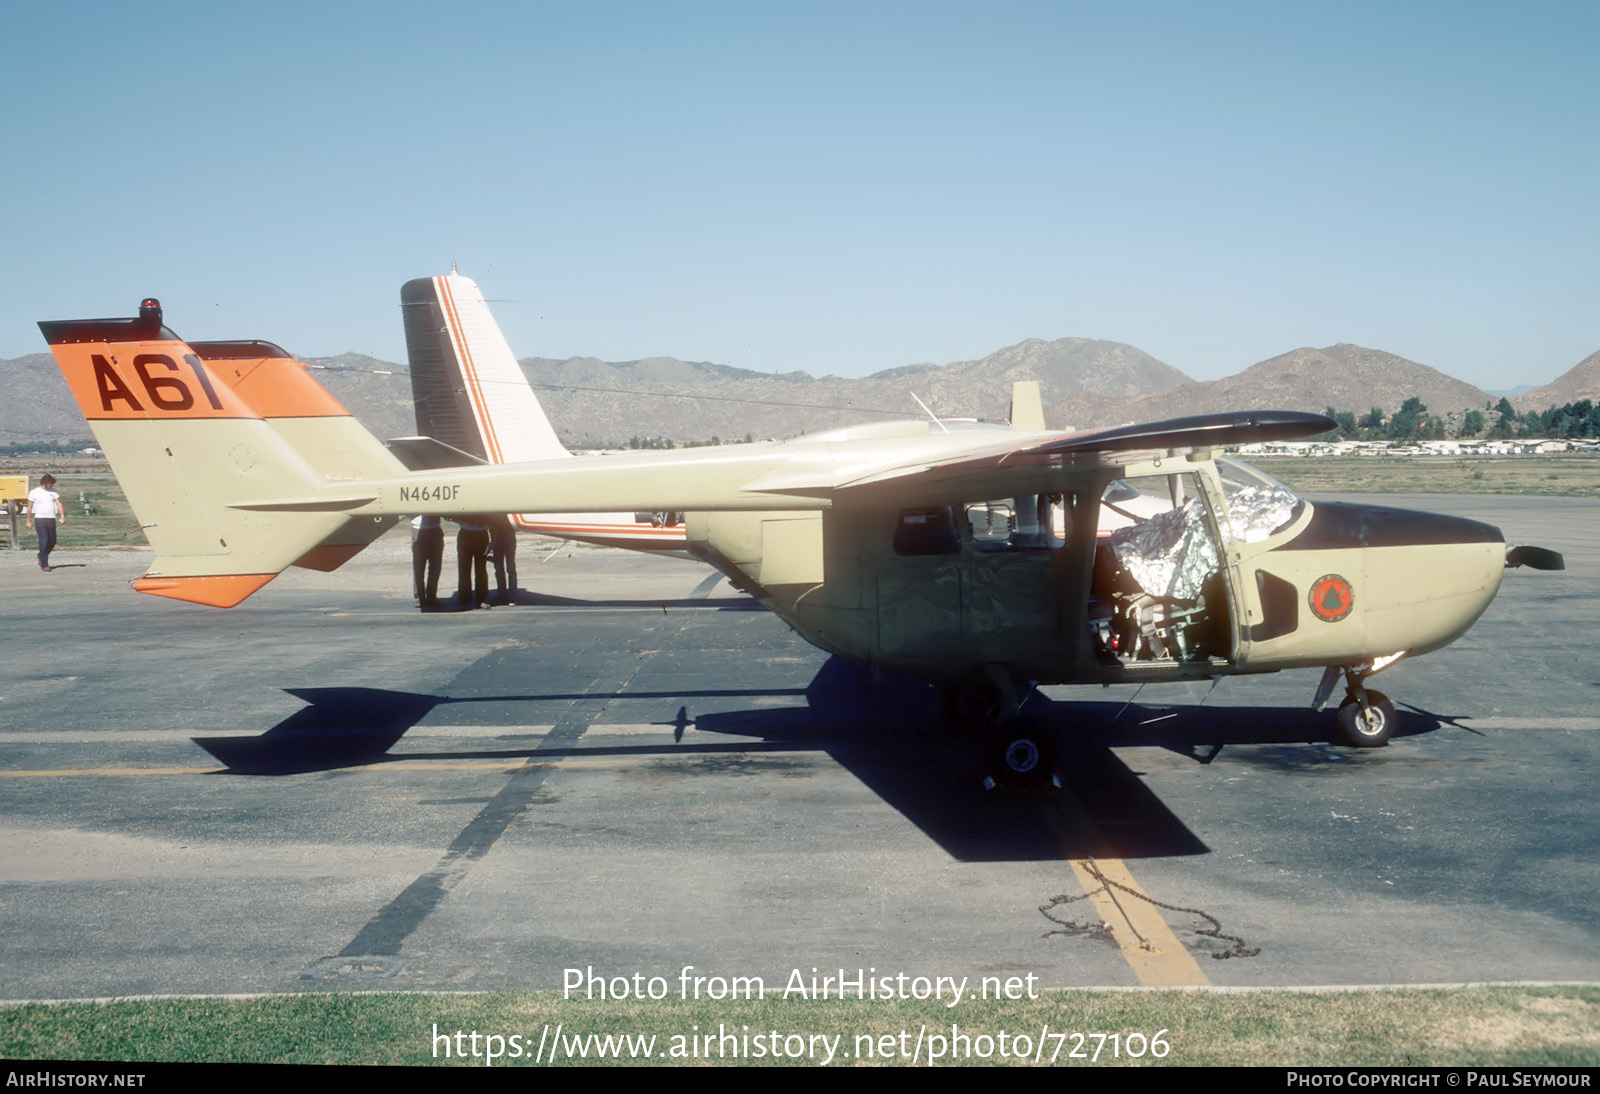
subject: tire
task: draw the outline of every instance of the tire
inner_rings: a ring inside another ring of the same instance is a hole
[[[1031,725],[1013,722],[1001,727],[994,736],[989,759],[991,774],[997,783],[1014,787],[1043,787],[1052,784],[1056,773],[1054,750],[1048,738]]]
[[[1365,712],[1354,698],[1347,699],[1340,707],[1337,715],[1340,737],[1343,743],[1357,748],[1371,748],[1386,745],[1396,729],[1397,715],[1393,704],[1380,692],[1367,690],[1369,709]]]

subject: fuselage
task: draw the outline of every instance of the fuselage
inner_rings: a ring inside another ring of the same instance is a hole
[[[1318,665],[1353,665],[1436,649],[1462,635],[1494,598],[1505,563],[1499,530],[1475,522],[1377,507],[1312,504],[1242,464],[1174,445],[1161,454],[1108,455],[1100,435],[934,430],[925,423],[901,421],[778,443],[699,450],[692,463],[648,453],[442,470],[342,487],[332,483],[316,497],[251,503],[260,509],[338,506],[355,513],[572,511],[670,505],[684,513],[687,551],[723,571],[820,648],[870,664],[942,679],[1001,669],[1016,679],[1052,683],[1180,679]],[[1173,426],[1158,422],[1153,440],[1172,438]]]
[[[1024,536],[1014,532],[1039,496],[962,499],[936,506],[837,505],[823,512],[689,513],[689,550],[722,569],[818,646],[852,659],[934,678],[960,677],[987,665],[1002,667],[1015,678],[1051,684],[1192,678],[1334,664],[1351,665],[1437,649],[1462,635],[1493,601],[1505,566],[1500,531],[1477,521],[1379,507],[1309,503],[1275,484],[1235,485],[1207,461],[1180,463],[1177,474],[1155,463],[1125,467],[1051,500],[1056,521],[1039,520]]]

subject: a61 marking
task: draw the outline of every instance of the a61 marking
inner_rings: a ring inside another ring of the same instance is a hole
[[[146,398],[154,409],[171,412],[185,411],[195,407],[195,397],[188,384],[177,376],[169,374],[181,372],[180,366],[167,354],[138,354],[133,358],[132,367],[143,387]],[[125,402],[131,411],[145,413],[145,407],[103,354],[93,354],[91,360],[102,410],[110,413],[115,402]],[[183,359],[193,373],[211,409],[220,411],[225,408],[199,358],[193,354],[184,354]]]

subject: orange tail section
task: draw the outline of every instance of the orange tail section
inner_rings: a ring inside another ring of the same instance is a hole
[[[350,519],[339,513],[256,513],[234,508],[237,503],[294,492],[313,491],[328,479],[251,401],[258,396],[275,409],[274,389],[250,387],[242,375],[230,377],[162,324],[159,303],[146,299],[137,318],[41,322],[39,326],[158,556],[136,587],[143,592],[220,607],[233,607],[312,549],[339,536]]]

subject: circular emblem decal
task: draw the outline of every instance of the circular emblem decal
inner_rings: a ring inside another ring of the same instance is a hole
[[[1334,622],[1344,619],[1350,612],[1353,605],[1353,590],[1348,581],[1339,575],[1329,573],[1313,582],[1308,600],[1312,612],[1319,620]]]

